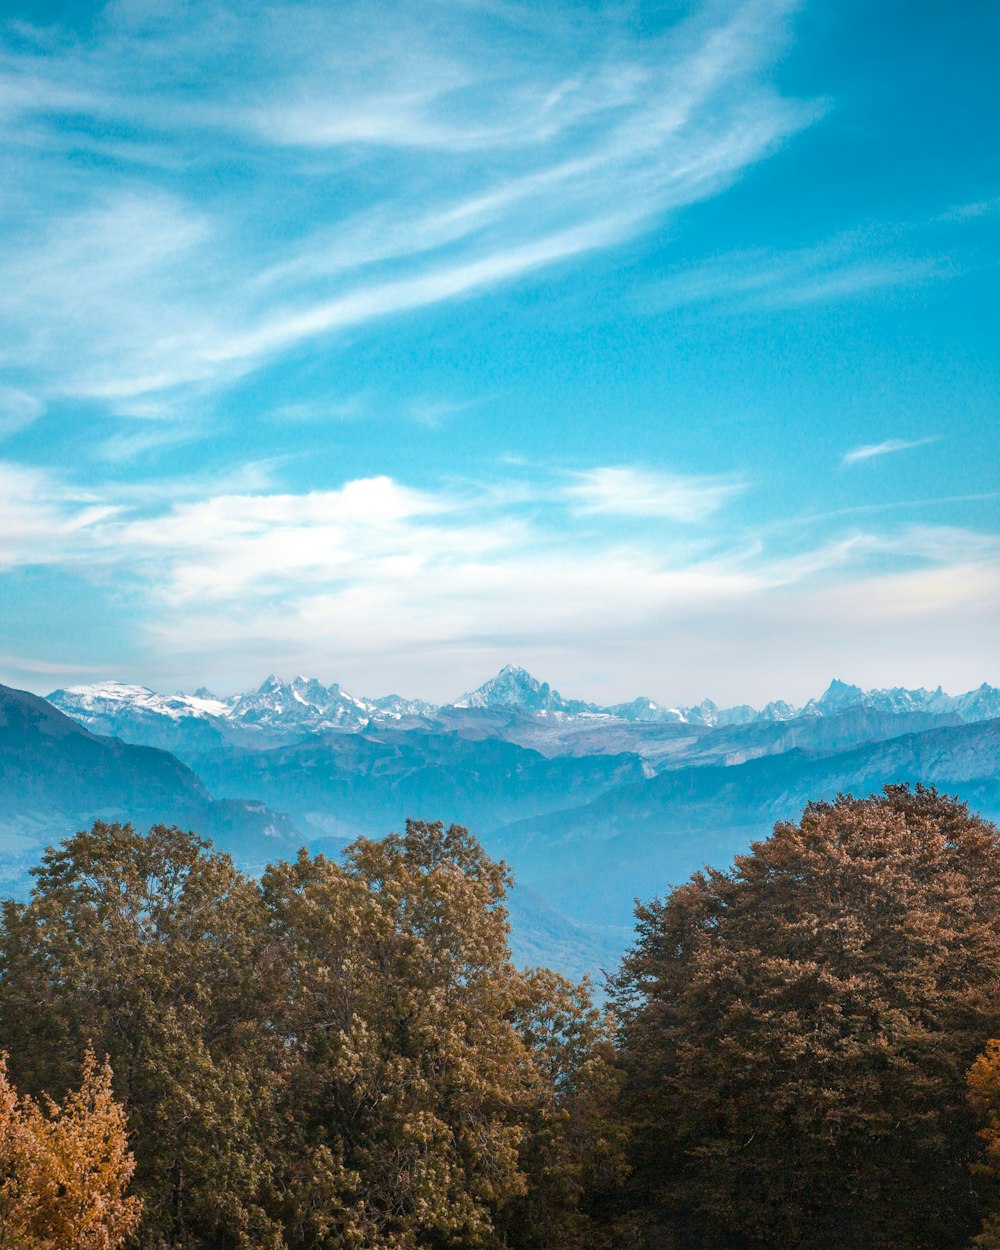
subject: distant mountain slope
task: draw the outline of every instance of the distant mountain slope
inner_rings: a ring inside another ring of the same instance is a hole
[[[1000,719],[932,730],[834,753],[816,754],[797,749],[732,766],[707,765],[664,772],[641,784],[617,788],[580,806],[519,821],[489,834],[488,847],[517,866],[520,879],[568,916],[596,923],[626,925],[632,899],[661,893],[707,862],[723,867],[755,837],[765,836],[778,819],[797,819],[808,800],[833,798],[840,790],[861,794],[879,790],[883,784],[901,781],[932,783],[969,801],[973,808],[992,818],[1000,817]]]
[[[360,699],[314,680],[269,678],[251,693],[222,700],[205,691],[175,697],[114,683],[54,692],[51,700],[89,728],[172,749],[190,768],[167,756],[78,731],[66,763],[57,752],[50,777],[46,762],[53,738],[66,737],[70,723],[49,708],[48,727],[24,754],[14,819],[0,801],[0,832],[8,866],[20,863],[40,838],[103,814],[178,820],[210,834],[247,864],[289,853],[259,831],[276,820],[263,806],[289,814],[302,836],[335,852],[345,838],[383,835],[411,816],[464,823],[510,863],[522,888],[516,942],[527,958],[549,949],[551,961],[569,969],[606,955],[631,927],[632,898],[661,892],[707,861],[723,865],[778,818],[797,817],[806,802],[848,788],[865,793],[893,780],[936,782],[965,796],[981,811],[997,813],[1000,692],[987,684],[962,696],[898,688],[868,691],[834,680],[822,696],[797,709],[777,700],[764,708],[664,707],[646,698],[608,708],[567,698],[513,665],[475,691],[441,708],[400,698]],[[81,793],[62,797],[70,779]],[[36,719],[47,705],[35,699]]]
[[[263,803],[239,800],[215,801],[194,772],[167,752],[94,735],[33,694],[0,686],[0,852],[20,861],[35,855],[40,845],[62,837],[98,818],[131,821],[141,828],[160,821],[184,825],[247,858],[293,853],[302,840],[291,820],[268,809]]]
[[[781,754],[797,748],[809,750],[839,750],[903,735],[961,723],[957,713],[893,712],[854,705],[828,715],[754,721],[715,727],[685,723],[628,724],[606,719],[547,721],[511,716],[494,730],[500,736],[549,756],[635,753],[648,763],[651,772],[707,764],[735,765],[766,755]]]
[[[466,736],[458,732],[414,728],[359,733],[319,735],[265,752],[218,751],[195,759],[197,770],[214,793],[221,796],[252,792],[271,805],[291,813],[303,828],[347,836],[363,833],[378,836],[400,826],[408,815],[468,824],[477,834],[520,816],[582,803],[610,788],[643,779],[643,763],[632,754],[550,758],[496,736]]]

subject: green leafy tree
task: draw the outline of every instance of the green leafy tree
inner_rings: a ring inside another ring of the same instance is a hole
[[[625,1175],[625,1127],[615,1115],[621,1075],[616,1056],[614,1021],[609,1014],[594,1007],[589,982],[578,984],[542,967],[524,973],[522,997],[515,1024],[532,1057],[533,1072],[523,1122],[525,1128],[518,1159],[527,1179],[526,1191],[504,1212],[504,1232],[511,1245],[528,1250],[576,1250],[583,1245],[603,1245],[607,1198],[616,1192]]]
[[[638,939],[615,984],[623,1023],[624,1109],[633,1127],[634,1202],[646,1209],[652,1226],[680,1228],[685,1243],[878,1250],[962,1246],[976,1225],[977,1201],[969,1170],[977,1143],[963,1075],[987,1038],[997,1033],[1000,968],[1000,830],[932,790],[890,786],[881,796],[809,805],[799,825],[783,823],[726,872],[707,869],[662,900],[638,908]]]

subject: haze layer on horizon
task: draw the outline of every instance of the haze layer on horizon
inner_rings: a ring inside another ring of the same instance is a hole
[[[803,701],[836,676],[865,686],[930,685],[957,691],[1000,679],[1000,533],[998,451],[1000,173],[994,136],[1000,93],[993,63],[1000,9],[978,0],[956,7],[828,0],[605,5],[424,0],[410,4],[11,3],[0,29],[0,682],[37,690],[110,677],[161,688],[248,689],[269,670],[445,701],[513,660],[567,692],[610,703],[644,693],[665,703]]]

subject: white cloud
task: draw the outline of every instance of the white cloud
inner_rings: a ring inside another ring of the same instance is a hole
[[[887,439],[878,443],[861,445],[845,453],[842,463],[847,466],[889,454],[893,454],[927,445],[940,440],[941,436],[935,435],[912,440],[898,439]]]
[[[335,490],[291,494],[268,483],[274,467],[264,465],[256,484],[215,494],[210,481],[166,483],[146,497],[104,484],[79,492],[36,470],[7,465],[0,472],[0,562],[6,567],[39,563],[95,579],[94,604],[113,586],[116,610],[128,612],[128,634],[172,686],[211,676],[239,687],[272,668],[306,670],[375,693],[394,687],[437,698],[449,697],[511,657],[545,666],[545,676],[573,688],[582,672],[607,673],[603,694],[689,700],[710,692],[728,699],[770,697],[807,681],[880,657],[892,674],[902,657],[941,662],[941,680],[988,679],[1000,599],[1000,544],[994,535],[952,527],[913,524],[832,534],[790,552],[761,536],[751,541],[718,511],[731,484],[624,466],[575,475],[586,494],[572,495],[564,473],[514,472],[510,482],[416,490],[387,477],[352,480]],[[629,487],[646,523],[623,534],[606,523],[612,509],[628,507]],[[90,603],[81,610],[77,631],[102,618]],[[661,506],[666,483],[674,493],[669,511]],[[678,521],[690,539],[677,543]]]
[[[739,482],[715,476],[685,476],[621,466],[599,468],[575,475],[575,484],[565,488],[563,494],[583,513],[607,514],[625,517],[670,519],[682,522],[695,522],[705,520],[745,487]]]

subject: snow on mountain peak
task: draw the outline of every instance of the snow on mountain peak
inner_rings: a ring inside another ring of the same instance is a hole
[[[468,692],[451,705],[457,708],[504,709],[536,712],[559,711],[567,712],[574,711],[594,710],[593,705],[565,700],[545,682],[540,682],[523,668],[512,664],[506,664],[497,675],[472,692]]]
[[[241,731],[273,736],[302,735],[336,730],[354,732],[385,723],[427,722],[441,711],[435,705],[394,695],[371,699],[352,696],[337,683],[328,685],[300,674],[288,683],[271,673],[256,689],[223,700],[202,686],[195,694],[164,695],[140,684],[110,681],[59,689],[47,697],[54,706],[94,731],[136,737],[155,745],[171,745],[175,732],[198,732],[200,742]],[[1000,690],[986,683],[957,697],[935,690],[895,687],[867,690],[835,678],[822,695],[797,708],[779,699],[758,710],[745,704],[721,709],[709,698],[692,707],[667,707],[647,697],[608,706],[567,699],[519,665],[507,664],[493,677],[449,706],[450,711],[503,711],[520,716],[565,720],[600,717],[635,723],[684,723],[699,731],[743,726],[755,722],[781,722],[803,717],[827,717],[855,713],[948,716],[964,723],[1000,718]]]
[[[145,713],[177,720],[187,716],[204,717],[225,716],[229,704],[205,693],[196,695],[168,695],[160,694],[147,687],[131,683],[105,682],[88,685],[78,685],[54,691],[46,698],[56,707],[83,723],[89,723],[88,719]]]

